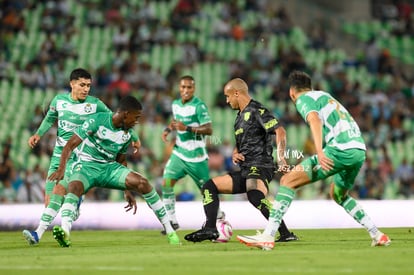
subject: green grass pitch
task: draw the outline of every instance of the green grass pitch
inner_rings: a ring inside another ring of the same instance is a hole
[[[247,247],[239,243],[236,238],[237,234],[254,234],[254,230],[235,230],[231,241],[227,243],[212,243],[208,241],[200,243],[191,243],[184,240],[183,236],[191,231],[181,229],[178,233],[182,241],[182,246],[172,246],[167,243],[166,237],[154,230],[124,231],[72,231],[72,248],[61,248],[53,238],[50,231],[46,232],[40,245],[29,247],[20,232],[0,232],[0,274],[160,274],[302,274],[414,274],[414,236],[411,228],[386,228],[382,230],[389,235],[393,241],[390,247],[370,247],[370,239],[364,229],[335,229],[293,230],[301,239],[297,242],[277,244],[273,251],[264,251]]]

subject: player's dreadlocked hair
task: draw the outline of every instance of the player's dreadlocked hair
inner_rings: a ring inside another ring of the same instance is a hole
[[[142,110],[142,106],[141,104],[135,97],[131,96],[126,96],[122,98],[121,98],[118,109],[121,111],[129,111],[138,110]]]
[[[288,78],[289,84],[289,86],[296,89],[297,90],[311,90],[312,88],[311,78],[307,73],[300,71],[295,70],[290,73]]]

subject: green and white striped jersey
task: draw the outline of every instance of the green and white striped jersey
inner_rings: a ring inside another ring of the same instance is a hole
[[[176,142],[172,153],[179,157],[181,159],[188,162],[201,162],[208,158],[206,147],[205,136],[185,131],[177,131]],[[200,99],[194,96],[191,100],[183,104],[180,99],[173,100],[172,107],[173,116],[175,120],[183,122],[187,126],[196,127],[212,122],[206,104]]]
[[[74,130],[78,127],[91,115],[100,112],[111,112],[111,110],[101,101],[97,98],[88,95],[85,100],[81,102],[82,101],[72,100],[71,93],[57,94],[51,102],[49,109],[39,128],[36,133],[40,136],[42,136],[52,127],[57,119],[57,136],[53,156],[60,157],[64,146],[73,134]]]
[[[367,150],[359,128],[357,124],[347,110],[334,98],[328,93],[321,91],[310,91],[300,95],[296,102],[296,108],[305,121],[309,113],[314,111],[318,113],[318,115],[322,122],[323,126],[322,132],[325,143],[325,146],[335,147],[341,150],[344,150],[353,148]]]
[[[115,128],[112,122],[112,113],[97,113],[97,114],[90,116],[80,127],[75,130],[75,134],[80,137],[83,141],[77,148],[77,156],[80,161],[94,162],[107,163],[116,161],[117,154],[125,154],[130,143],[134,140],[136,136],[133,129],[125,130],[121,128]]]

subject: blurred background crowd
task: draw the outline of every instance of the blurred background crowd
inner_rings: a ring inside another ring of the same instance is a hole
[[[171,103],[178,95],[178,78],[187,73],[196,79],[196,94],[206,102],[213,120],[214,135],[208,139],[209,161],[212,176],[233,169],[231,154],[234,144],[232,127],[236,113],[226,105],[221,87],[231,78],[240,77],[246,80],[253,96],[274,112],[287,128],[289,161],[293,164],[314,151],[307,127],[298,115],[288,97],[287,76],[293,69],[304,70],[312,76],[314,88],[330,92],[348,108],[360,126],[368,147],[368,157],[355,186],[354,195],[361,199],[409,199],[414,197],[414,76],[413,72],[414,56],[414,1],[373,0],[369,1],[349,1],[347,5],[333,1],[230,0],[226,1],[177,0],[165,1],[133,0],[127,1],[103,0],[2,0],[0,4],[0,203],[43,202],[43,189],[51,153],[54,146],[56,129],[51,129],[41,140],[40,145],[31,151],[26,141],[36,130],[46,113],[50,101],[56,94],[69,91],[69,74],[74,68],[83,67],[93,74],[93,87],[90,94],[100,98],[111,108],[115,107],[120,97],[131,94],[139,98],[144,106],[145,117],[137,129],[143,144],[139,155],[128,154],[129,165],[148,177],[155,186],[159,187],[165,162],[168,158],[173,142],[164,145],[160,136],[171,114]],[[303,189],[297,194],[300,199],[326,199],[328,184],[321,182]],[[176,186],[177,200],[199,199],[198,191],[188,178]],[[90,200],[123,200],[120,192],[94,188],[86,198]],[[277,186],[277,176],[270,192],[275,193]],[[245,199],[234,196],[230,199]]]

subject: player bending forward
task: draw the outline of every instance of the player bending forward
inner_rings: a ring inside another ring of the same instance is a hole
[[[136,98],[131,96],[127,96],[121,99],[118,109],[115,113],[101,113],[90,117],[75,133],[63,149],[61,159],[58,170],[49,176],[50,180],[58,181],[63,179],[65,173],[66,163],[73,150],[78,147],[79,151],[73,164],[69,169],[71,174],[66,181],[68,192],[63,203],[61,225],[53,227],[53,236],[62,247],[67,247],[71,245],[70,236],[74,212],[80,197],[93,187],[135,191],[141,194],[165,228],[169,244],[180,244],[179,238],[169,222],[169,218],[163,203],[153,187],[149,184],[148,180],[138,173],[131,170],[121,163],[127,164],[125,154],[132,139],[132,128],[137,124],[142,112],[142,106]]]

